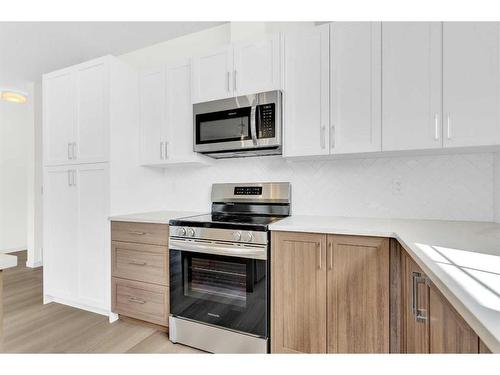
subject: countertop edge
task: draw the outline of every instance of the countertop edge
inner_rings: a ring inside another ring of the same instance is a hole
[[[119,218],[115,218],[111,217],[107,219],[111,222],[127,222],[136,223],[155,224],[159,224],[168,225],[170,221],[147,219],[137,219]]]

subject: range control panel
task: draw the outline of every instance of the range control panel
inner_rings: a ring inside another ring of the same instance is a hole
[[[274,102],[269,104],[258,105],[259,120],[257,124],[258,129],[257,130],[258,138],[275,138],[275,106]]]
[[[238,186],[234,187],[234,195],[262,195],[262,187],[258,186]]]

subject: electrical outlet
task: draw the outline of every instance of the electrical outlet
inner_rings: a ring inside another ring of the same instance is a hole
[[[403,184],[402,183],[402,179],[398,177],[394,177],[392,181],[392,194],[395,195],[401,195],[402,193]]]

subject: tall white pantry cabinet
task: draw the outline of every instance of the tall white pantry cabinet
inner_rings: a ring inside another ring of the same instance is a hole
[[[129,92],[130,82],[137,79],[136,73],[124,63],[111,56],[106,56],[44,75],[43,80],[43,158],[44,164],[43,187],[43,229],[44,303],[54,301],[106,315],[110,315],[110,245],[109,231],[110,160],[111,150],[110,137],[111,129],[120,127],[125,120],[121,114],[134,93]]]

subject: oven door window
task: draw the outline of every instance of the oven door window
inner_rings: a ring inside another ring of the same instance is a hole
[[[267,276],[266,261],[235,257],[222,256],[174,250],[170,250],[170,295],[171,313],[175,315],[265,337],[267,333]]]
[[[196,116],[196,144],[203,144],[236,141],[251,140],[250,119],[251,107],[246,107],[233,110],[202,114]]]
[[[184,295],[201,300],[207,300],[242,308],[246,308],[247,299],[246,295],[247,291],[247,279],[253,280],[253,271],[251,262],[230,261],[224,260],[216,260],[208,257],[196,256],[184,257]],[[251,290],[253,285],[248,285]]]

